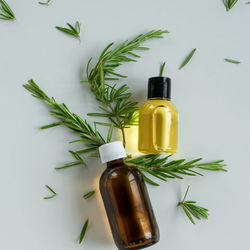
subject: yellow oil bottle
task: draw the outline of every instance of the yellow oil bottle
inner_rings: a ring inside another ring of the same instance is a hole
[[[153,154],[166,153],[172,154],[178,152],[178,112],[177,110],[171,101],[171,79],[166,77],[159,76],[150,78],[148,84],[148,99],[144,105],[140,108],[139,117],[139,133],[138,150],[143,153]]]

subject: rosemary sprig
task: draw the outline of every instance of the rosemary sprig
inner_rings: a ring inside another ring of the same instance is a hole
[[[195,49],[197,48],[193,49],[187,57],[179,68],[179,70],[186,66],[189,62],[193,56],[197,49]]]
[[[165,33],[169,32],[165,30],[153,30],[140,35],[129,41],[127,40],[114,47],[114,43],[110,43],[102,52],[96,64],[90,70],[91,57],[86,67],[87,82],[90,84],[91,89],[97,100],[101,102],[101,106],[99,106],[101,112],[87,114],[89,115],[96,116],[107,117],[112,125],[122,131],[124,147],[126,143],[124,131],[124,128],[137,124],[137,118],[134,113],[138,110],[137,103],[131,100],[132,95],[129,91],[129,88],[126,84],[118,87],[116,83],[112,85],[106,83],[106,81],[116,81],[121,78],[125,78],[127,77],[114,71],[125,62],[136,62],[140,56],[134,51],[148,50],[149,48],[141,46],[142,43],[148,40],[156,38],[162,38]]]
[[[52,0],[47,0],[47,2],[37,2],[41,5],[44,5],[49,6],[49,5],[51,1]]]
[[[186,191],[186,192],[182,201],[178,203],[177,207],[182,207],[185,213],[189,219],[194,225],[195,223],[194,218],[195,218],[200,220],[201,218],[208,219],[209,214],[209,210],[203,207],[199,206],[196,205],[196,201],[187,201],[185,200],[187,196],[190,187],[189,185]]]
[[[45,197],[43,198],[46,199],[50,199],[54,198],[57,194],[52,188],[47,185],[45,185],[46,188],[50,190],[53,194],[53,195]]]
[[[93,191],[90,191],[84,194],[83,197],[85,200],[88,199],[94,195],[96,191],[95,190],[91,190]]]
[[[226,7],[226,10],[229,11],[233,8],[238,1],[239,0],[224,0],[224,3]]]
[[[247,5],[249,5],[250,4],[250,0],[249,2],[244,3]]]
[[[0,0],[0,19],[5,20],[15,20],[16,18],[13,12],[10,7],[5,0]]]
[[[233,59],[225,58],[224,60],[227,62],[235,64],[240,64],[241,62]]]
[[[161,67],[160,69],[160,73],[159,76],[161,76],[162,78],[164,70],[166,63],[167,62],[164,62]]]
[[[80,139],[76,141],[84,142],[86,147],[85,149],[82,149],[76,152],[71,152],[71,153],[77,161],[80,164],[84,163],[80,156],[77,154],[82,153],[97,151],[100,146],[106,143],[111,138],[112,134],[112,127],[109,131],[107,140],[105,140],[97,129],[96,124],[93,129],[92,127],[87,121],[82,119],[81,117],[74,113],[72,113],[64,103],[60,104],[56,102],[55,98],[48,97],[46,93],[40,89],[40,88],[32,79],[28,81],[28,83],[22,86],[30,92],[31,92],[34,97],[39,99],[45,102],[51,109],[50,114],[55,117],[59,120],[59,122],[48,125],[41,127],[44,129],[56,126],[62,125],[67,127],[74,132],[80,134]],[[59,169],[68,167],[73,164],[71,162],[68,166],[64,166],[56,169]]]
[[[67,24],[69,28],[67,28],[56,26],[56,30],[57,29],[65,33],[80,39],[81,25],[78,20],[75,25],[75,27],[74,27],[69,23],[67,23]]]
[[[168,161],[171,155],[164,157],[159,156],[161,155],[153,155],[151,154],[147,155],[143,155],[132,159],[127,157],[125,160],[127,164],[135,167],[140,170],[144,177],[146,182],[159,187],[159,184],[155,182],[144,174],[148,174],[161,180],[166,181],[169,179],[175,179],[173,178],[183,179],[183,175],[196,176],[198,175],[203,176],[198,170],[217,171],[222,171],[226,172],[227,171],[224,167],[223,160],[209,162],[207,163],[199,163],[203,159],[201,158],[196,159],[186,162],[186,159],[183,159]]]
[[[80,235],[79,244],[81,244],[83,240],[86,233],[87,227],[88,229],[89,219],[87,219],[84,224]]]

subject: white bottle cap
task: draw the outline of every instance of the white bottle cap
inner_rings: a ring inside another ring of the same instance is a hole
[[[123,158],[125,158],[127,155],[125,150],[121,141],[113,141],[115,142],[108,143],[103,145],[99,147],[99,151],[102,164],[103,163],[104,163],[118,159]]]

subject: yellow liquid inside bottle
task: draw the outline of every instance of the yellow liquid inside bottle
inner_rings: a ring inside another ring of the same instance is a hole
[[[169,99],[163,99],[153,98],[148,100],[141,108],[139,114],[139,137],[138,148],[140,152],[144,153],[153,154],[157,154],[163,152],[172,154],[178,152],[178,111]]]

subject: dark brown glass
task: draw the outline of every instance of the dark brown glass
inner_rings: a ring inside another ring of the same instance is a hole
[[[119,250],[132,249],[141,249],[152,245],[159,241],[159,230],[152,208],[150,200],[145,183],[141,174],[137,169],[124,164],[123,159],[112,161],[107,163],[107,168],[102,175],[100,179],[100,189],[113,236],[115,242]]]

